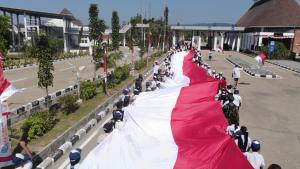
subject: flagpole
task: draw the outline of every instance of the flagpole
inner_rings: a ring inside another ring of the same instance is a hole
[[[106,52],[107,48],[106,50],[106,44],[105,43],[103,44],[104,54],[103,58],[104,64],[104,89],[106,94],[109,95],[109,93],[107,89],[107,73],[108,69],[107,62],[107,50]]]

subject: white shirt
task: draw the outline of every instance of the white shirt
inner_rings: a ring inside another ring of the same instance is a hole
[[[150,87],[152,88],[150,89],[155,88],[157,87],[157,85],[156,81],[152,81]]]
[[[212,70],[209,68],[207,71],[210,76],[212,76]]]
[[[232,136],[234,133],[240,130],[240,129],[239,125],[236,129],[235,124],[231,124],[233,125],[229,125],[226,130],[226,133]]]
[[[233,78],[240,78],[240,68],[239,67],[235,67],[233,70]]]
[[[233,103],[238,107],[240,107],[240,105],[242,101],[242,99],[240,95],[233,94],[234,99]]]
[[[254,169],[260,169],[260,167],[264,167],[265,165],[264,157],[260,154],[257,152],[245,152],[244,154]]]
[[[154,66],[153,70],[154,74],[158,74],[159,66],[160,65],[154,65]]]
[[[15,168],[18,169],[32,169],[32,165],[33,166],[31,161],[28,161],[25,165]]]

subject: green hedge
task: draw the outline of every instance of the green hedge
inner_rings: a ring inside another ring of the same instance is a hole
[[[44,134],[52,129],[56,123],[56,121],[55,116],[56,112],[52,112],[45,111],[41,112],[38,112],[34,113],[27,118],[23,126],[24,133],[26,133],[29,140],[36,138],[36,137],[44,135]]]
[[[74,112],[79,108],[79,104],[78,106],[77,101],[78,97],[73,95],[68,95],[66,96],[65,96],[59,99],[59,103],[62,109],[63,113],[68,115],[69,114]]]
[[[88,100],[92,98],[97,94],[96,89],[97,86],[96,82],[91,81],[87,81],[85,82],[81,82],[80,85],[80,95],[81,99],[86,100]]]
[[[122,67],[117,67],[113,73],[114,74],[109,75],[108,78],[108,87],[111,88],[115,87],[116,85],[121,83],[123,81],[127,79],[130,75],[130,69],[131,71],[130,65],[125,65]]]
[[[147,59],[146,58],[142,58],[144,59],[141,59],[135,62],[135,70],[140,70],[145,67],[146,67],[147,63]]]

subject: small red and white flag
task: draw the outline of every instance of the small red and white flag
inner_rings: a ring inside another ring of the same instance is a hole
[[[19,91],[6,79],[4,77],[3,68],[1,63],[0,68],[0,102],[2,102],[6,100],[11,96],[17,92]]]
[[[267,58],[265,54],[263,53],[261,54],[256,57],[255,56],[255,60],[258,62],[258,66],[259,65],[262,66],[260,65],[265,65],[266,58]]]
[[[265,65],[265,61],[267,57],[266,56],[264,53],[260,54],[259,56],[262,60],[262,64]]]

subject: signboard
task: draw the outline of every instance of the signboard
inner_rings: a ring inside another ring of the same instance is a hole
[[[275,41],[271,41],[269,45],[269,51],[270,53],[274,53],[275,49]]]

